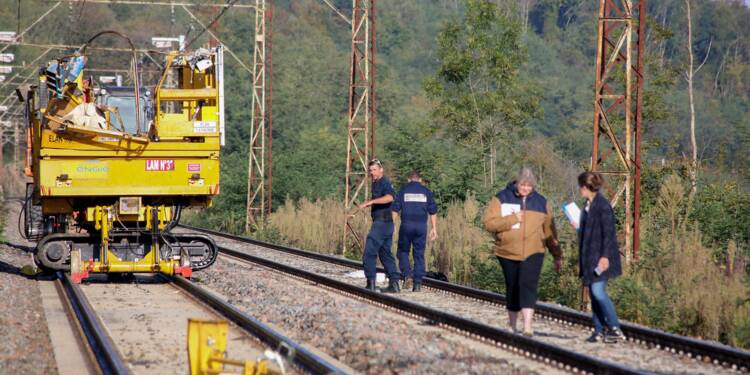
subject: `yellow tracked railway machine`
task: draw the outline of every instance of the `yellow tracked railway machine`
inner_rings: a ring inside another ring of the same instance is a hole
[[[175,52],[167,54],[163,72],[158,82],[148,88],[140,83],[135,50],[129,39],[116,32],[104,31],[93,37],[74,54],[51,61],[41,69],[39,86],[20,86],[16,92],[25,105],[28,150],[26,158],[26,174],[34,179],[28,185],[22,220],[26,236],[39,241],[34,254],[37,265],[47,270],[69,270],[78,282],[92,273],[155,273],[191,275],[192,271],[210,266],[216,259],[217,247],[209,237],[200,234],[171,232],[185,207],[207,207],[219,192],[220,148],[223,142],[223,59],[221,46],[189,53]],[[87,47],[100,36],[108,34],[127,40],[133,51],[130,74],[131,86],[98,84],[86,71]]]

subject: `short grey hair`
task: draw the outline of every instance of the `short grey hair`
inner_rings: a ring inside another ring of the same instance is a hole
[[[536,184],[536,179],[534,174],[530,167],[523,166],[519,171],[516,178],[516,183],[520,184],[521,182],[525,182],[530,184],[533,186],[537,185]]]

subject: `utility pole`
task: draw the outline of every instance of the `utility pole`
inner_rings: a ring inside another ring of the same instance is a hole
[[[624,237],[626,262],[638,258],[640,230],[642,109],[645,66],[643,61],[645,42],[646,0],[599,0],[599,9],[596,66],[596,73],[591,170],[599,172],[606,176],[608,193],[613,206],[622,203],[625,211]]]
[[[348,101],[348,120],[347,151],[345,181],[345,221],[343,231],[343,247],[342,251],[345,255],[348,245],[349,235],[353,235],[357,243],[362,246],[361,242],[356,233],[351,226],[350,222],[354,215],[353,210],[356,204],[369,197],[368,172],[368,164],[370,157],[374,155],[375,139],[374,135],[375,131],[376,98],[375,93],[375,54],[376,50],[375,13],[375,0],[352,0],[352,29],[349,90]]]
[[[247,191],[246,222],[245,231],[249,232],[256,226],[263,223],[265,216],[270,210],[270,169],[271,165],[270,154],[270,104],[271,94],[266,90],[270,87],[270,73],[267,77],[270,64],[270,49],[271,19],[268,6],[272,1],[256,0],[256,8],[252,80],[251,117],[251,124],[248,157],[248,172]]]

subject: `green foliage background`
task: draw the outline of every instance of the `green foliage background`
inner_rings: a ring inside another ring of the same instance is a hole
[[[287,196],[315,198],[342,194],[350,27],[320,1],[274,1],[274,205],[282,204]],[[469,189],[484,194],[506,183],[507,173],[492,182],[493,188],[478,187],[480,158],[472,147],[456,141],[439,130],[442,119],[431,117],[436,102],[429,100],[423,87],[430,87],[445,58],[438,47],[438,32],[461,28],[466,7],[462,0],[410,1],[383,0],[378,2],[378,64],[377,77],[378,107],[377,156],[385,160],[396,181],[411,167],[422,168],[443,202],[463,198]],[[495,44],[500,50],[495,57],[520,75],[517,86],[496,88],[507,95],[514,94],[521,100],[538,100],[541,110],[533,117],[510,122],[506,133],[527,138],[540,133],[567,159],[584,166],[590,152],[590,132],[597,1],[527,0],[531,5],[528,15],[519,13],[516,1],[496,1],[507,25],[495,29],[521,35],[520,46]],[[710,40],[712,48],[697,79],[699,148],[706,182],[729,179],[737,181],[739,191],[746,191],[750,172],[748,108],[750,87],[749,46],[750,26],[744,21],[750,12],[740,1],[694,1],[695,42],[693,47],[698,61],[703,61]],[[686,89],[682,76],[686,59],[683,1],[668,0],[649,3],[647,46],[647,106],[645,144],[648,162],[679,159],[688,149]],[[148,47],[150,36],[197,36],[202,27],[179,7],[82,4],[63,4],[26,34],[24,42],[78,45],[100,29],[114,29],[128,34],[139,47]],[[242,209],[239,198],[247,147],[249,88],[249,75],[232,57],[227,56],[228,145],[224,150],[225,188],[216,208]],[[217,29],[221,40],[248,66],[252,61],[253,11],[239,8],[226,12]],[[37,0],[22,0],[20,28],[24,29],[54,3]],[[16,30],[16,0],[0,0],[0,30]],[[17,63],[31,61],[44,49],[12,46],[7,51],[17,53]],[[101,52],[99,66],[124,64],[126,55]],[[189,8],[205,24],[214,17],[213,8]],[[345,14],[350,13],[348,0],[332,2]],[[516,128],[528,126],[534,132],[521,134]],[[102,43],[122,46],[115,38]],[[196,41],[196,46],[208,39],[206,33]],[[10,93],[11,83],[2,88],[3,95]],[[144,58],[143,68],[156,68]],[[60,51],[51,51],[41,62]],[[513,165],[506,160],[498,160],[500,164]]]
[[[384,160],[389,176],[399,186],[410,168],[419,168],[443,207],[473,195],[481,202],[507,183],[522,162],[540,171],[540,189],[556,205],[576,197],[571,177],[588,165],[590,157],[597,0],[520,0],[496,1],[502,23],[486,28],[517,35],[519,40],[488,45],[503,49],[478,60],[507,58],[505,73],[513,72],[513,82],[497,80],[506,85],[489,91],[503,93],[500,102],[514,100],[534,107],[502,128],[503,143],[496,162],[498,177],[485,183],[485,150],[455,132],[466,123],[459,117],[450,125],[451,101],[459,91],[446,87],[445,62],[451,61],[448,39],[454,32],[477,33],[476,25],[465,23],[467,4],[485,4],[479,0],[443,0],[421,1],[378,0],[377,131],[376,156]],[[288,199],[343,197],[350,27],[319,0],[274,0],[274,100],[273,104],[274,134],[274,207],[280,207]],[[699,191],[694,206],[683,206],[684,214],[703,233],[699,238],[718,265],[727,260],[730,243],[750,258],[750,24],[750,9],[739,0],[693,0],[693,50],[697,61],[707,61],[696,78],[697,130],[701,168]],[[668,175],[685,175],[684,155],[689,155],[687,94],[684,76],[687,61],[686,22],[682,0],[649,1],[647,25],[643,203],[644,216],[661,220],[660,191]],[[99,30],[112,29],[128,34],[138,47],[148,48],[152,36],[198,35],[202,27],[180,8],[82,3],[64,3],[23,37],[26,43],[79,45]],[[238,231],[244,227],[250,92],[249,73],[232,57],[227,54],[227,145],[222,152],[222,190],[213,207],[191,219],[197,224]],[[660,320],[672,306],[658,303],[641,274],[657,271],[660,264],[646,262],[616,289],[621,302],[628,302],[628,318],[691,334],[697,331]],[[248,9],[232,9],[225,14],[216,30],[225,45],[247,66],[251,65],[254,12]],[[544,298],[573,306],[578,302],[574,256],[570,256],[564,275],[556,276],[545,266],[541,294]],[[17,0],[0,0],[0,30],[23,30],[55,3],[41,0],[22,0],[20,20],[16,16]],[[501,275],[493,259],[472,258],[473,285],[502,291]],[[644,257],[662,260],[663,250],[656,240],[663,227],[644,227]],[[96,52],[90,66],[123,68],[128,60],[122,53]],[[16,54],[15,66],[32,62],[44,48],[13,46],[7,50]],[[750,347],[750,320],[736,337],[715,337]],[[205,24],[214,17],[214,8],[189,8]],[[146,80],[154,78],[157,66],[144,56],[142,63]],[[0,98],[5,98],[22,79],[10,80],[0,88]],[[562,233],[568,255],[577,252],[571,233]],[[45,55],[35,65],[73,50],[64,48]],[[334,0],[344,14],[350,13],[351,1]],[[122,41],[105,38],[103,45],[122,47]],[[520,13],[517,3],[530,3],[529,13]],[[34,77],[34,67],[23,69],[22,76]],[[6,160],[13,152],[8,144],[3,150]],[[207,34],[196,40],[197,46],[207,41]]]

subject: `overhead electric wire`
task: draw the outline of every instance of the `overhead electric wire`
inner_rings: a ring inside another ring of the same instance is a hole
[[[183,6],[205,8],[214,8],[225,7],[227,4],[203,4],[187,2],[176,2],[154,1],[130,0],[87,0],[84,2],[91,4],[127,5],[142,5],[165,6]],[[256,8],[256,5],[244,4],[236,4],[235,8]],[[62,2],[70,2],[77,3],[82,1],[80,0],[56,0]]]
[[[352,23],[351,19],[350,19],[345,15],[328,0],[320,0],[322,1],[338,15],[348,24],[351,25]]]
[[[21,75],[22,72],[27,69],[34,66],[35,63],[49,52],[53,48],[49,48],[43,52],[36,57],[36,58],[26,65],[27,67],[19,70],[10,77],[9,77],[7,81],[0,84],[0,89],[1,89],[9,84],[11,80]],[[3,101],[0,105],[5,103],[5,101]],[[34,69],[31,74],[35,73]]]
[[[132,69],[114,68],[98,67],[94,68],[86,67],[85,70],[87,72],[93,72],[100,73],[104,72],[123,73],[132,73]],[[162,69],[147,69],[144,71],[154,72],[160,72]],[[11,80],[18,80],[20,77],[15,77]],[[143,69],[139,69],[140,72],[145,70]]]
[[[80,21],[81,18],[85,7],[86,5],[86,0],[83,0],[83,1],[80,8],[79,13],[77,17],[76,21]]]
[[[182,9],[192,17],[200,26],[204,28],[206,32],[207,32],[220,43],[223,45],[225,50],[230,53],[230,54],[247,72],[252,74],[252,70],[243,63],[239,58],[226,44],[221,41],[221,39],[212,32],[191,12],[187,8],[183,6]]]
[[[15,93],[16,92],[12,91],[0,102],[0,105],[6,105],[6,103],[14,97]],[[12,114],[9,107],[9,110],[4,112],[0,116],[0,120],[5,118],[8,116],[12,116],[17,114],[21,111],[17,110]],[[24,84],[36,74],[36,70],[32,70],[30,73],[25,76],[23,80],[20,84]],[[48,49],[37,57],[37,58],[28,65],[32,66],[38,60],[49,52],[52,49]],[[9,80],[0,85],[0,90],[12,82]],[[12,79],[21,74],[20,70]],[[16,102],[11,105],[16,104],[20,104],[20,102]],[[21,108],[24,106],[20,106]]]
[[[59,1],[49,9],[36,20],[20,33],[16,35],[15,40],[16,42],[27,32],[43,19],[48,15],[62,3]],[[1,49],[0,48],[0,53],[4,52],[4,51],[12,45],[14,45],[17,43],[12,42]]]
[[[218,20],[224,15],[226,11],[232,7],[238,0],[228,0],[224,7],[221,11],[208,25],[209,26],[204,26],[202,31],[192,39],[185,45],[185,49],[189,48],[194,42],[208,30],[208,28],[213,27]]]
[[[164,69],[164,66],[151,56],[149,52],[148,51],[144,52],[141,52],[147,57],[162,70]],[[142,69],[141,70],[142,72]]]
[[[48,48],[64,50],[67,49],[79,49],[82,45],[54,44],[45,44],[25,42],[0,42],[0,44],[5,44],[23,46],[43,48]],[[106,47],[90,46],[86,48],[89,50],[116,51],[114,52],[132,52],[132,50],[128,48]],[[141,53],[147,53],[166,54],[166,52],[149,49],[137,49],[134,51]]]
[[[191,40],[188,46],[196,40],[206,32],[207,32],[220,43],[224,44],[219,37],[208,29],[223,16],[228,9],[232,7],[241,8],[257,8],[253,5],[236,4],[237,0],[233,0],[229,1],[225,4],[204,4],[168,2],[153,2],[130,0],[84,0],[81,8],[87,3],[106,4],[149,5],[164,5],[169,6],[180,5],[186,13],[198,23],[203,29],[199,34]],[[20,33],[18,33],[13,41],[0,43],[6,45],[0,49],[0,53],[6,50],[11,46],[24,46],[42,48],[47,49],[25,67],[30,67],[43,56],[53,49],[77,49],[81,47],[77,45],[59,44],[46,44],[21,42],[21,37],[39,23],[63,2],[80,2],[80,0],[57,0],[55,4]],[[223,9],[220,13],[208,26],[204,24],[186,7],[222,7]],[[224,48],[248,74],[252,72],[249,68],[226,44]],[[131,49],[111,47],[89,47],[89,49],[106,51],[125,52],[131,52]],[[16,73],[6,81],[0,84],[0,90],[16,80],[21,73],[22,70]],[[145,53],[152,61],[156,62],[149,53],[163,54],[165,52],[146,49],[137,49],[136,52]],[[35,72],[33,70],[32,73],[25,77],[21,83],[22,84],[28,81]],[[14,94],[12,91],[2,102],[3,106]]]
[[[33,71],[19,83],[16,81],[24,70],[36,66],[35,63],[52,49],[58,49],[62,50],[71,49],[79,49],[81,45],[47,44],[40,44],[21,42],[8,42],[16,45],[43,48],[47,49],[29,63],[26,64],[24,68],[15,73],[4,82],[0,83],[0,90],[12,83],[23,84],[27,82],[36,71]],[[133,52],[129,49],[124,48],[102,47],[89,46],[88,49],[93,50],[97,50],[121,52]],[[118,69],[94,68],[87,68],[86,70],[91,72],[95,71],[110,72],[128,71],[130,70]],[[164,52],[145,49],[137,49],[136,52],[143,53],[153,60],[149,53],[153,53],[164,54]],[[4,105],[14,96],[14,92],[12,92],[3,99],[0,105]],[[1,117],[10,114],[9,111],[0,116]]]

